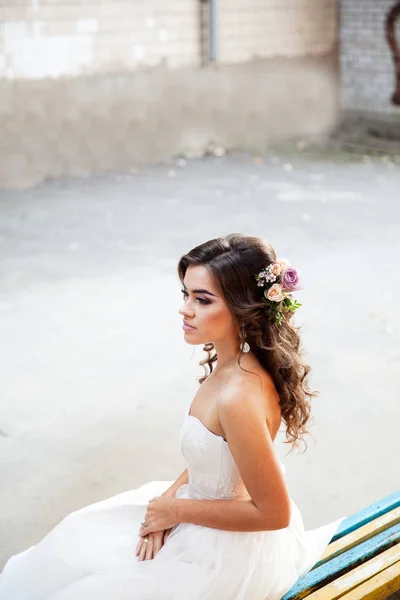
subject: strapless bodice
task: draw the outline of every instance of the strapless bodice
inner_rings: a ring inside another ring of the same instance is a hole
[[[230,450],[228,443],[220,436],[215,434],[205,427],[199,419],[189,414],[190,404],[186,411],[180,432],[180,445],[181,451],[187,463],[189,478],[189,486],[194,492],[193,497],[201,497],[215,499],[224,498],[226,499],[247,496],[248,494]],[[283,471],[285,470],[284,464],[280,463]]]

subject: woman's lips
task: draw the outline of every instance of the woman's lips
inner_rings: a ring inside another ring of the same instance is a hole
[[[196,329],[195,327],[191,326],[184,321],[182,327],[184,331],[190,331]]]

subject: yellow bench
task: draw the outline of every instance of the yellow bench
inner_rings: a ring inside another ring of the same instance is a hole
[[[373,600],[381,600],[400,590],[400,490],[394,493],[352,515],[343,521],[320,559],[309,572],[302,576],[281,600],[358,600],[362,599]]]

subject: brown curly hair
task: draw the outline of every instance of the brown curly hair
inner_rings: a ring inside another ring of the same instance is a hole
[[[268,306],[262,299],[262,294],[253,276],[277,261],[275,252],[270,243],[262,238],[239,233],[232,233],[225,236],[209,240],[197,246],[181,257],[178,263],[178,274],[182,284],[188,267],[203,265],[211,273],[220,289],[227,304],[237,321],[240,342],[247,341],[253,354],[272,377],[280,399],[281,415],[286,425],[286,443],[292,443],[294,447],[304,434],[309,433],[305,426],[310,417],[311,408],[310,403],[311,398],[318,395],[320,391],[311,391],[308,386],[308,375],[311,369],[302,359],[300,344],[299,328],[290,323],[294,312],[287,309],[280,324],[276,324]],[[201,385],[213,370],[213,364],[218,358],[212,342],[202,346],[208,357],[198,363],[205,368],[205,375],[198,380]],[[240,365],[241,351],[238,356],[238,365],[244,370]]]

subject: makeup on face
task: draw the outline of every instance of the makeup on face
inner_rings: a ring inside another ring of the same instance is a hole
[[[213,286],[210,287],[210,277],[205,273],[206,277],[197,275],[205,270],[201,267],[195,267],[194,273],[198,276],[194,277],[191,272],[185,284],[181,279],[181,291],[183,295],[184,304],[179,311],[183,318],[182,329],[188,334],[198,329],[197,324],[203,329],[203,325],[208,322],[209,317],[206,311],[208,306],[215,305],[214,299],[217,300],[218,298],[217,294],[212,291]],[[211,310],[210,317],[213,318],[213,313]],[[205,311],[202,310],[205,306]]]

